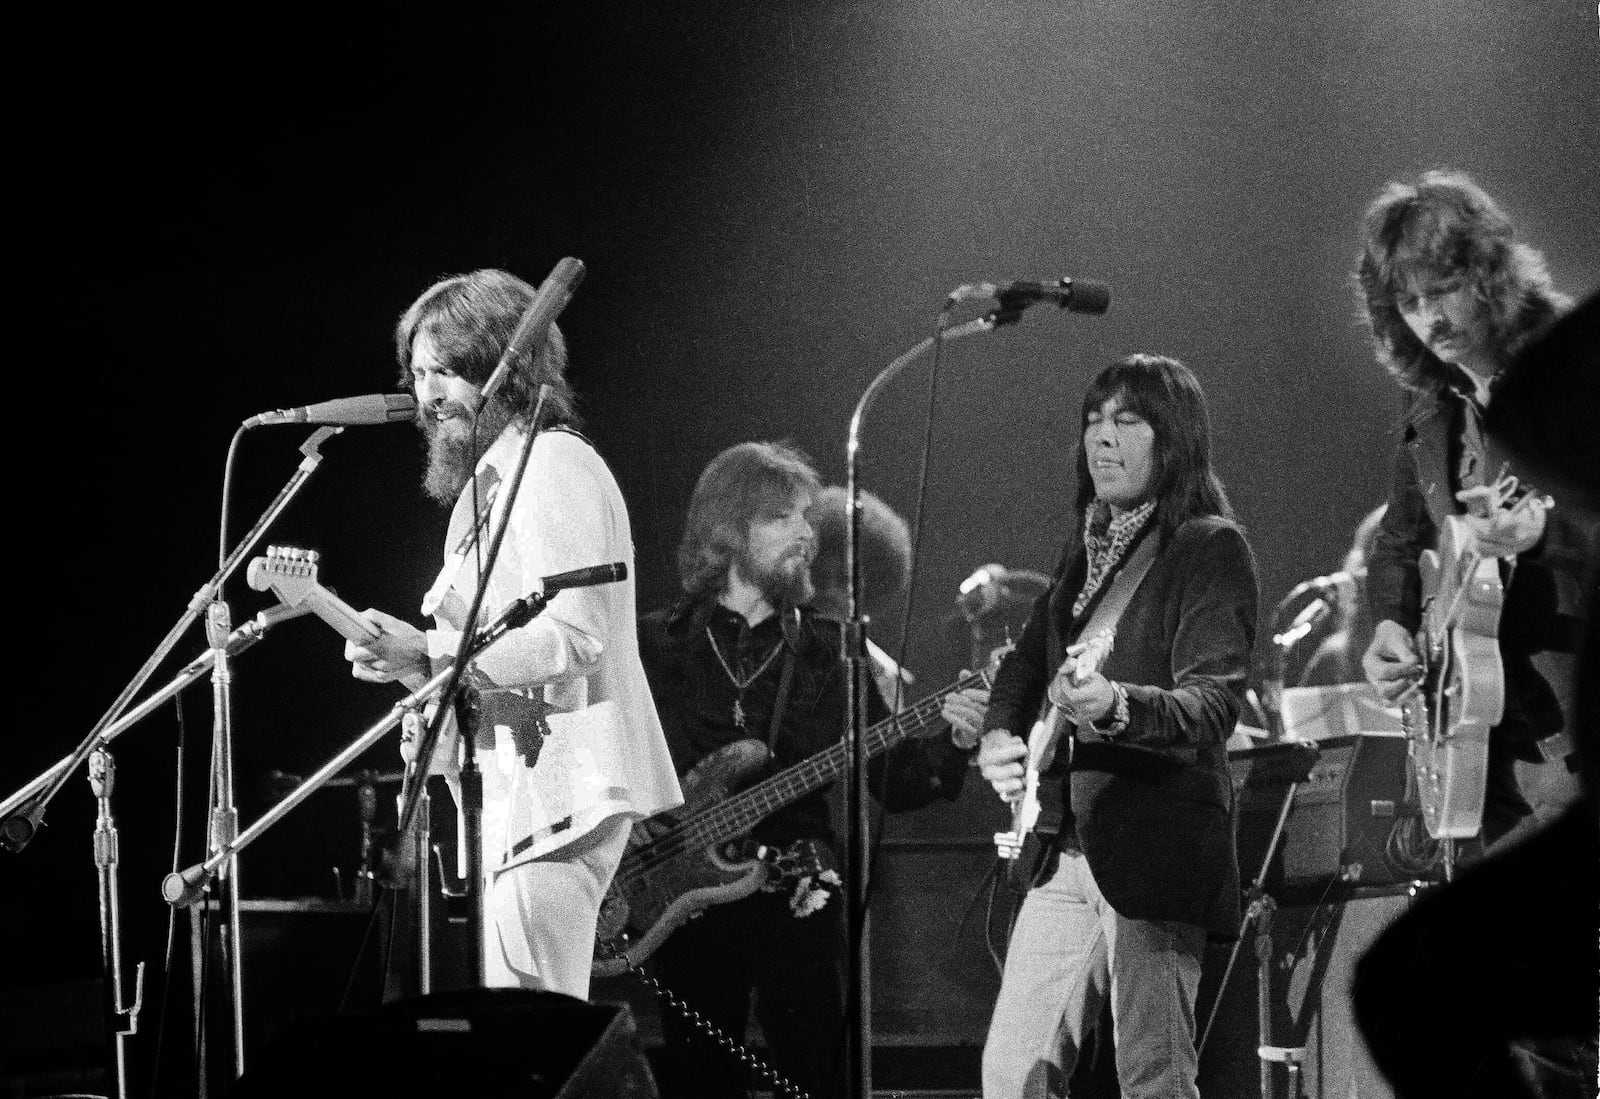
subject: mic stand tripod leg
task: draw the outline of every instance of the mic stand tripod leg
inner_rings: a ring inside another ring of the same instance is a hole
[[[413,887],[416,936],[415,962],[416,970],[416,995],[428,995],[432,988],[432,904],[429,854],[431,843],[431,800],[424,790],[418,797],[412,841],[410,873]]]
[[[482,774],[475,763],[473,750],[465,751],[460,775],[462,840],[465,862],[462,871],[468,938],[469,987],[484,987],[486,964],[484,885],[482,850]]]
[[[216,599],[210,606],[207,619],[208,636],[212,646],[213,730],[208,821],[208,848],[212,855],[229,852],[217,869],[216,879],[221,890],[217,908],[224,921],[223,934],[228,970],[229,1007],[233,1060],[230,1079],[237,1079],[245,1072],[239,870],[235,845],[239,835],[238,814],[234,792],[231,725],[231,660],[226,647],[232,624],[228,604]],[[197,1011],[205,998],[205,989],[196,988]]]
[[[114,761],[109,751],[102,747],[91,752],[88,766],[89,780],[99,805],[94,838],[94,854],[99,877],[99,902],[101,925],[102,966],[105,984],[106,1020],[112,1049],[116,1099],[128,1099],[127,1039],[136,1032],[142,1001],[144,966],[142,962],[137,964],[133,1003],[124,1005],[119,890],[118,880],[119,838],[110,807],[115,775]]]

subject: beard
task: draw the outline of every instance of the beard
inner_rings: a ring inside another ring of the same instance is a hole
[[[428,496],[447,507],[453,505],[470,480],[479,460],[514,418],[513,412],[501,402],[495,401],[479,412],[475,448],[470,414],[461,405],[450,406],[457,414],[443,424],[424,412],[417,421],[427,443],[428,457],[422,485]]]
[[[761,591],[771,607],[778,608],[786,605],[801,606],[810,603],[815,593],[810,571],[811,553],[808,547],[787,552],[775,561],[760,562],[751,558],[747,549],[741,553],[737,565],[743,577]]]

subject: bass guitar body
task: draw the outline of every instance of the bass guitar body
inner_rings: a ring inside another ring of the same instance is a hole
[[[636,824],[625,861],[603,902],[597,929],[597,942],[612,945],[609,957],[598,953],[591,970],[596,977],[611,977],[626,971],[629,959],[642,960],[688,919],[712,905],[731,902],[753,894],[767,879],[769,870],[748,840],[738,836],[719,843],[672,842],[673,834],[682,834],[683,823],[712,810],[766,771],[770,757],[766,746],[755,740],[739,740],[722,747],[698,763],[684,779],[684,805]]]
[[[1435,839],[1471,838],[1480,831],[1484,806],[1490,729],[1501,720],[1504,706],[1504,682],[1497,635],[1504,596],[1497,558],[1480,558],[1471,551],[1472,540],[1465,520],[1451,515],[1441,530],[1437,550],[1424,551],[1419,560],[1422,595],[1422,622],[1416,641],[1423,669],[1422,683],[1400,705],[1426,830]]]
[[[767,746],[756,740],[739,740],[724,746],[698,763],[684,779],[685,804],[637,824],[601,908],[592,973],[598,977],[613,976],[646,959],[677,927],[707,907],[748,897],[773,878],[795,870],[794,861],[747,838],[752,828],[777,810],[845,775],[849,761],[843,740],[758,781],[772,764]],[[987,690],[1006,647],[995,651],[992,667],[968,675],[868,729],[861,748],[869,760],[907,740],[942,734],[947,729],[940,712],[945,696],[971,687]]]

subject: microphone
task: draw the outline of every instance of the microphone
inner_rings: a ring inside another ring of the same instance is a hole
[[[1111,289],[1108,284],[1092,280],[1063,277],[1055,280],[965,284],[950,294],[950,302],[994,298],[1003,311],[1018,311],[1039,302],[1053,302],[1063,309],[1077,313],[1100,315],[1107,311],[1111,298]]]
[[[991,611],[998,604],[1005,571],[1004,567],[998,564],[982,566],[960,583],[956,603],[963,615],[971,620]]]
[[[505,382],[515,361],[528,352],[536,353],[544,344],[550,326],[567,305],[586,273],[585,265],[575,258],[566,257],[560,260],[536,293],[507,344],[499,361],[480,392],[480,402],[487,402]]]
[[[1328,575],[1314,578],[1299,585],[1290,598],[1305,591],[1315,591],[1317,596],[1301,610],[1287,629],[1273,636],[1273,643],[1286,650],[1301,640],[1341,604],[1353,601],[1356,595],[1357,573],[1342,570]]]
[[[626,579],[628,574],[627,565],[623,561],[575,569],[545,577],[536,582],[536,591],[547,597],[565,589],[592,586],[616,582]]]
[[[410,394],[389,393],[337,399],[294,408],[260,413],[243,421],[244,428],[267,425],[303,423],[357,426],[413,420],[417,403]]]
[[[1003,565],[991,563],[978,569],[960,584],[956,601],[958,609],[970,622],[1003,608],[1007,609],[1030,601],[1049,585],[1049,580],[1041,574],[1025,569],[1009,569]]]
[[[171,907],[189,907],[201,898],[212,880],[213,872],[207,870],[203,861],[180,872],[169,873],[163,880],[161,889],[163,897]]]
[[[508,630],[520,627],[541,611],[550,598],[564,589],[592,586],[620,581],[627,578],[628,572],[626,562],[616,562],[575,569],[547,576],[535,581],[533,592],[514,601],[503,613],[495,624],[481,632],[480,637],[483,644],[491,643]]]

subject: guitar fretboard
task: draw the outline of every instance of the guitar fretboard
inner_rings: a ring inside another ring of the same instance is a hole
[[[741,835],[777,809],[830,783],[845,770],[847,744],[842,740],[831,747],[781,771],[693,817],[678,828],[630,851],[617,874],[621,880],[687,850],[692,851]],[[990,674],[986,670],[964,677],[955,684],[870,727],[865,734],[864,755],[867,760],[910,738],[923,735],[939,722],[944,697],[969,687],[990,687]]]

